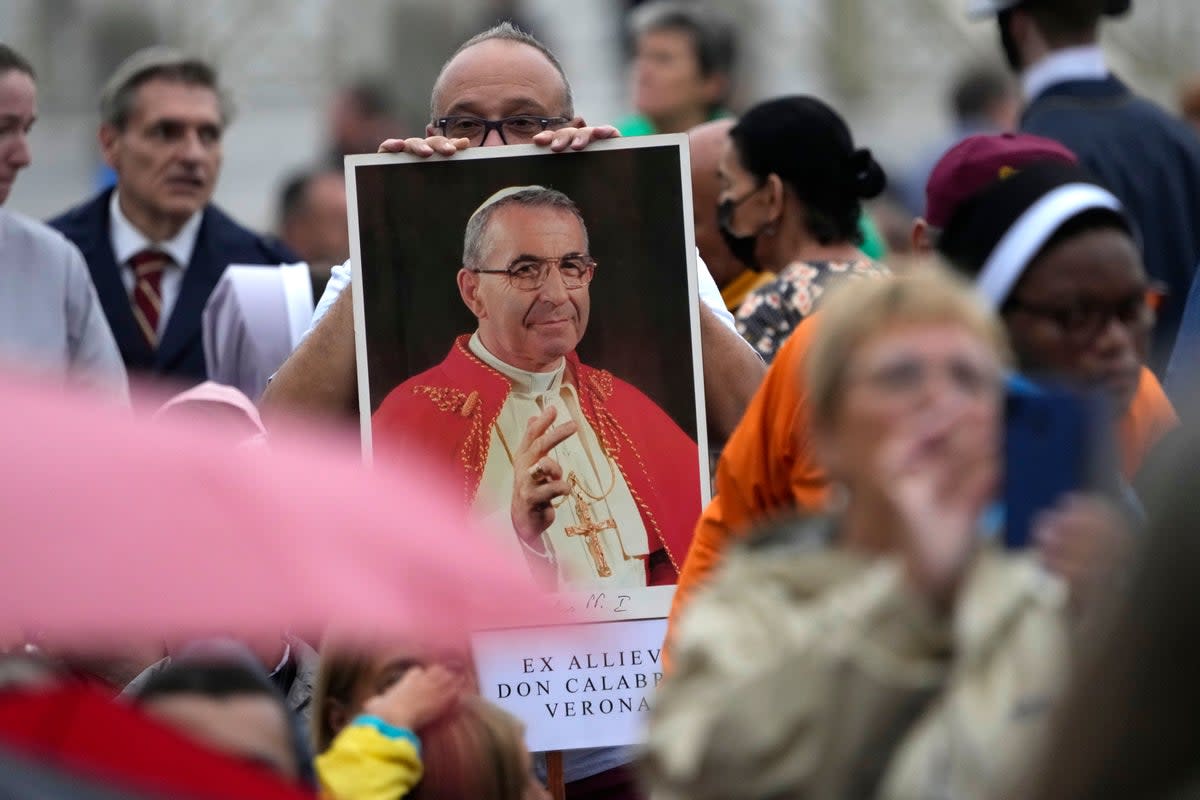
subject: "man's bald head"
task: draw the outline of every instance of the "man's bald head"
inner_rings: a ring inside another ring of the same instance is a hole
[[[705,263],[709,268],[718,285],[723,287],[748,268],[736,259],[725,244],[720,234],[717,219],[717,209],[719,190],[717,165],[729,133],[736,121],[732,119],[721,119],[699,125],[688,131],[692,185],[692,196],[696,244]]]
[[[435,82],[431,96],[431,122],[441,117],[462,114],[491,119],[522,114],[574,117],[573,99],[569,82],[559,61],[547,47],[534,37],[506,21],[465,41],[444,65]],[[493,114],[481,113],[488,102],[502,111]]]

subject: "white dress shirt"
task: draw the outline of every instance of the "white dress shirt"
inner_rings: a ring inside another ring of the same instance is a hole
[[[193,214],[172,239],[153,243],[129,221],[120,208],[118,192],[113,191],[110,201],[110,237],[116,261],[121,270],[122,280],[128,295],[132,296],[136,281],[133,269],[129,264],[129,260],[144,249],[151,248],[165,253],[175,261],[164,270],[161,283],[162,310],[159,316],[157,332],[160,338],[164,334],[174,305],[180,293],[184,272],[192,256],[203,214],[202,210]]]
[[[1056,84],[1074,80],[1102,80],[1110,74],[1102,51],[1099,45],[1086,45],[1056,50],[1025,71],[1022,80],[1024,94],[1027,101],[1032,101],[1047,89]]]

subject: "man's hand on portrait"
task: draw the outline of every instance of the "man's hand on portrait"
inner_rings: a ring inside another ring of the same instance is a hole
[[[557,130],[546,130],[535,135],[530,141],[534,144],[558,153],[567,150],[582,150],[595,141],[621,137],[619,131],[611,126],[596,126],[568,127]],[[472,146],[467,138],[450,138],[438,135],[425,138],[388,139],[380,144],[377,153],[407,153],[422,159],[434,155],[451,156]]]
[[[422,158],[430,157],[436,153],[445,156],[451,156],[460,151],[470,147],[470,141],[465,138],[451,139],[441,135],[424,138],[416,137],[404,139],[388,139],[381,143],[378,149],[377,153],[406,153]]]
[[[563,474],[562,468],[549,454],[554,447],[576,433],[577,425],[573,420],[551,428],[557,414],[555,407],[550,407],[530,420],[517,451],[513,455],[514,484],[511,515],[514,531],[528,544],[534,544],[556,518],[552,500],[569,494],[570,487]]]
[[[554,152],[561,152],[569,148],[576,151],[585,149],[591,142],[621,137],[619,131],[614,127],[606,125],[600,126],[569,127],[556,130],[546,130],[535,135],[532,139],[532,143],[539,146],[547,147]]]

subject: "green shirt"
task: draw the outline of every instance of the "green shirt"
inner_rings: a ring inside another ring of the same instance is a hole
[[[659,133],[652,121],[640,114],[632,114],[619,121],[616,126],[623,137],[652,135]],[[708,121],[734,117],[732,113],[726,109],[718,109],[709,116]]]

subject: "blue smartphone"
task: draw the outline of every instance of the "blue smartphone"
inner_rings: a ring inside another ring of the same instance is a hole
[[[1009,382],[1005,405],[1004,452],[1004,545],[1011,549],[1025,548],[1030,544],[1033,522],[1038,514],[1053,507],[1068,493],[1083,491],[1111,492],[1117,480],[1114,437],[1107,398],[1058,386],[1017,379]]]

